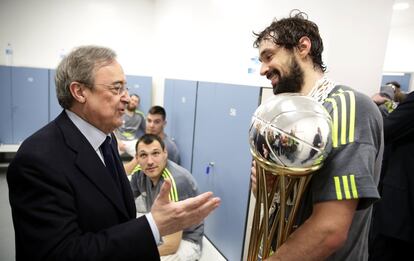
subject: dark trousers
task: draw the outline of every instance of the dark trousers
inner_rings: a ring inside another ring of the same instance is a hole
[[[377,261],[414,260],[414,245],[413,243],[390,237],[380,234],[378,234],[373,240],[370,246],[369,253],[369,261]]]

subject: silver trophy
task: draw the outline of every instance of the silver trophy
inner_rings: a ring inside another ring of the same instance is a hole
[[[249,135],[250,150],[256,163],[256,178],[257,182],[256,195],[256,203],[250,240],[248,256],[248,260],[266,259],[272,250],[276,250],[287,238],[293,232],[294,222],[304,192],[312,176],[312,173],[320,168],[331,150],[331,118],[324,107],[312,98],[296,94],[280,94],[271,97],[260,105],[253,114]],[[266,173],[275,175],[276,180],[273,187],[269,188],[266,183]],[[271,250],[271,243],[276,234],[276,248]],[[269,220],[269,213],[276,213],[274,220]]]

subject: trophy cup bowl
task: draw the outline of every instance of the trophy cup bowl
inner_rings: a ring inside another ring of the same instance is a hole
[[[284,169],[290,169],[289,175],[300,175],[305,171],[321,165],[331,149],[331,119],[325,108],[315,100],[309,97],[296,94],[279,94],[268,99],[257,108],[252,118],[249,134],[249,140],[251,152],[257,159],[263,163],[270,165],[275,165]]]

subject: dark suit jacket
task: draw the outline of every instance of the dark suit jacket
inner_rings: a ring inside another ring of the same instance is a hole
[[[385,146],[384,157],[379,188],[381,196],[381,200],[374,205],[373,235],[380,233],[390,237],[397,238],[401,240],[414,242],[414,153],[414,92],[410,92],[405,101],[398,105],[397,108],[384,119],[384,134]]]
[[[116,142],[112,143],[121,173],[120,177],[121,189],[116,183],[90,144],[63,111],[57,118],[23,142],[8,169],[7,176],[9,187],[9,194],[16,239],[16,260],[160,260],[157,247],[146,217],[136,218],[135,205],[129,183],[122,166],[116,147]]]

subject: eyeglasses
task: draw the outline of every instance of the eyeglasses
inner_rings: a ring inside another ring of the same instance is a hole
[[[107,89],[110,90],[113,94],[121,96],[127,93],[129,89],[125,84],[119,82],[117,83],[111,84],[95,83],[95,85],[102,85],[110,88]]]

